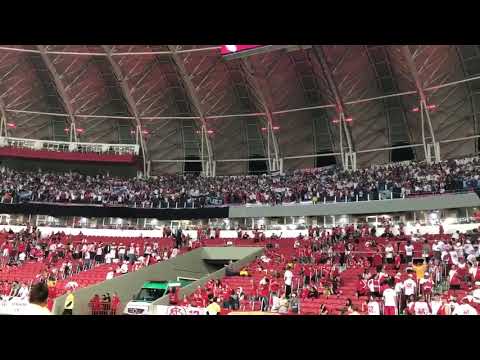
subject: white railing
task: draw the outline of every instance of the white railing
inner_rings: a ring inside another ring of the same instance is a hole
[[[55,141],[6,137],[0,137],[0,147],[9,147],[24,148],[34,150],[48,150],[52,151],[75,152],[85,153],[90,152],[102,154],[103,153],[108,153],[120,155],[130,154],[139,155],[140,146],[137,144],[112,144],[90,143]]]

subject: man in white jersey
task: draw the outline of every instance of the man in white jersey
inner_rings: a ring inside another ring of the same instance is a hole
[[[389,281],[388,286],[388,288],[383,291],[383,301],[384,305],[383,314],[387,316],[393,315],[397,315],[398,299],[397,294],[393,287],[393,281]]]
[[[414,247],[409,240],[408,242],[407,240],[407,244],[404,246],[406,258],[406,262],[409,264],[412,262]]]
[[[380,309],[380,305],[372,295],[367,305],[368,313],[368,315],[381,315]]]
[[[412,313],[415,315],[431,315],[431,309],[430,305],[426,302],[424,297],[422,294],[417,301],[413,303],[413,309]]]
[[[414,295],[416,292],[417,285],[415,281],[413,279],[413,275],[411,274],[409,274],[407,279],[403,282],[403,287],[405,296],[408,297]]]
[[[478,315],[477,310],[465,301],[463,300],[461,300],[461,304],[457,306],[453,312],[452,311],[452,315]]]

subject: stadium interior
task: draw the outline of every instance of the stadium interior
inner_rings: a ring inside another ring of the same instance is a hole
[[[163,315],[480,315],[480,156],[480,45],[0,45],[0,315],[80,315],[103,316]]]

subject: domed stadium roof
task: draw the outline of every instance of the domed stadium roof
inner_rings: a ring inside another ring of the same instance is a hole
[[[440,141],[441,159],[476,154],[479,129],[480,47],[476,45],[331,45],[291,46],[247,57],[228,60],[220,54],[220,45],[41,45],[35,46],[9,45],[0,47],[0,109],[6,120],[8,136],[33,139],[112,143],[133,143],[141,133],[147,160],[152,161],[152,172],[176,172],[186,159],[210,158],[217,161],[217,174],[235,174],[247,172],[249,158],[267,158],[269,153],[284,159],[285,168],[314,167],[316,154],[340,154],[340,147],[356,152],[358,167],[391,161],[391,146],[411,146],[417,159],[424,159],[421,122],[423,113],[425,142]],[[420,99],[422,98],[427,111],[421,112]],[[337,121],[341,112],[345,122]],[[340,140],[340,126],[345,130]]]

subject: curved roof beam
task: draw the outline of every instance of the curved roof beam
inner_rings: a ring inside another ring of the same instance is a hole
[[[345,121],[346,111],[345,105],[333,76],[332,70],[330,68],[327,61],[325,54],[321,45],[317,46],[313,45],[313,53],[317,60],[320,64],[322,71],[326,79],[331,92],[334,96],[335,103],[336,105],[340,120],[340,126],[343,125],[343,129],[346,135],[347,143],[349,150],[349,152],[353,152],[353,143],[351,137],[350,131]]]
[[[101,45],[105,51],[107,58],[116,77],[120,84],[121,89],[123,96],[127,103],[129,110],[131,114],[134,118],[133,123],[137,130],[137,135],[140,140],[140,145],[142,149],[143,160],[144,174],[146,174],[147,170],[146,162],[149,155],[148,153],[148,149],[146,149],[144,138],[142,130],[142,126],[139,113],[137,108],[136,103],[131,94],[131,91],[128,85],[127,81],[127,77],[123,75],[122,71],[118,63],[113,59],[112,54],[112,49],[105,45]]]
[[[378,88],[380,89],[383,95],[391,95],[399,92],[398,84],[393,72],[389,53],[384,45],[374,46],[363,45],[364,50],[367,55],[370,64],[375,74]],[[400,109],[402,116],[401,121],[406,133],[407,141],[411,144],[413,143],[411,131],[408,125],[406,111],[401,101],[398,101],[398,105],[392,106],[386,99],[382,100],[387,120],[390,145],[394,146],[393,138],[403,137],[402,134],[392,134],[392,129],[391,125],[393,121],[391,114],[392,110]],[[391,79],[393,87],[390,92],[387,90],[381,81],[386,78]],[[387,67],[388,75],[380,75],[378,66],[383,63]],[[383,60],[377,60],[372,51],[382,51],[384,57]]]
[[[200,123],[201,128],[202,144],[206,144],[205,145],[207,152],[207,158],[210,165],[213,161],[213,152],[211,142],[207,132],[208,131],[207,126],[205,113],[200,100],[193,84],[189,75],[186,70],[185,65],[183,61],[178,54],[179,52],[174,45],[168,45],[171,57],[177,69],[181,79],[185,87],[187,95],[190,101],[199,117],[199,119],[195,119]],[[204,159],[203,150],[201,156],[203,161]],[[203,169],[205,173],[205,166]]]
[[[466,83],[465,85],[467,89],[473,116],[475,135],[480,131],[479,120],[477,116],[477,109],[476,102],[474,97],[476,93],[472,88],[471,83]],[[464,76],[464,78],[468,78],[469,75],[471,75],[467,65],[460,49],[460,45],[455,45],[455,49],[457,56],[459,59]]]
[[[433,144],[436,144],[435,134],[433,128],[430,117],[430,113],[427,104],[425,91],[417,69],[412,55],[408,45],[401,46],[401,52],[407,63],[408,68],[414,81],[417,91],[420,97],[420,108],[422,123],[422,131],[424,146],[426,146],[425,141],[424,134],[423,136],[424,128],[423,115],[425,114],[431,137]],[[436,161],[440,161],[440,155],[437,151],[437,147],[434,145],[434,153]]]
[[[77,142],[77,134],[76,127],[75,116],[72,104],[66,92],[65,86],[64,86],[56,69],[52,62],[48,56],[46,49],[43,45],[37,45],[37,48],[42,59],[45,65],[52,76],[54,83],[62,101],[67,112],[70,123],[70,141]]]
[[[267,150],[270,166],[270,170],[273,171],[278,170],[279,152],[278,142],[273,129],[273,114],[271,109],[272,103],[269,94],[266,94],[265,79],[257,77],[250,63],[245,59],[241,59],[241,68],[245,76],[247,82],[250,86],[260,103],[265,114],[265,118],[267,123]],[[271,161],[271,153],[270,144],[272,144],[274,153],[274,162]]]
[[[5,108],[5,104],[2,98],[0,96],[0,117],[1,115],[0,124],[0,137],[6,136],[5,137],[9,136],[8,135],[7,126],[7,118]]]

